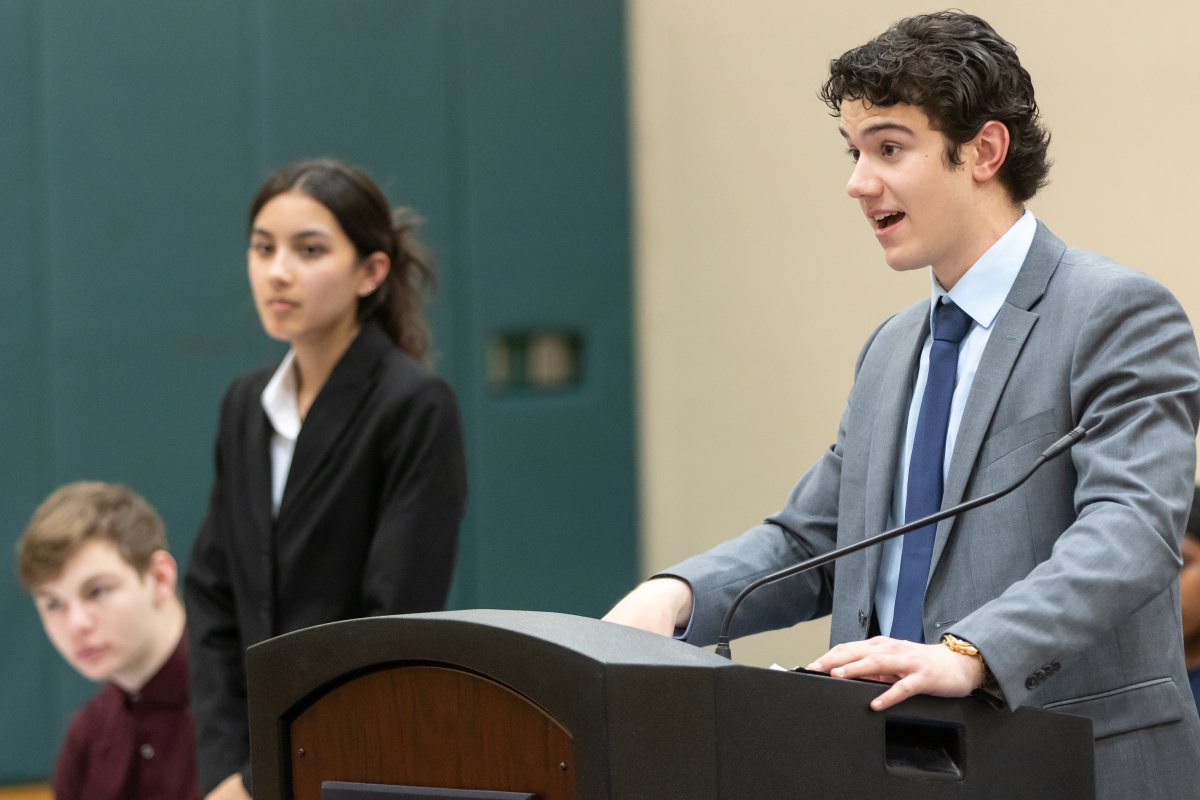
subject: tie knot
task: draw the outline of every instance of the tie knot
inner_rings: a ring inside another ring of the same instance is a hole
[[[949,342],[955,344],[960,343],[971,326],[972,318],[950,300],[938,304],[934,312],[933,335],[935,340]]]

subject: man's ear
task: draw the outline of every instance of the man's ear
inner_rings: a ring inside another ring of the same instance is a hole
[[[160,605],[175,598],[178,573],[177,562],[169,552],[160,549],[151,554],[147,575],[153,584],[155,604]]]
[[[972,166],[973,177],[979,182],[986,182],[997,174],[1006,159],[1010,142],[1010,135],[1006,125],[996,120],[988,120],[971,141],[975,156]]]

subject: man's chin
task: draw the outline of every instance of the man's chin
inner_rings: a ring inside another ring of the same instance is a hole
[[[111,665],[105,661],[98,659],[94,661],[84,662],[74,661],[70,662],[72,667],[82,676],[88,680],[94,682],[111,682],[113,670]]]
[[[928,261],[917,258],[909,257],[899,253],[889,253],[885,252],[885,261],[892,270],[898,272],[904,272],[918,270],[922,269],[928,266]]]

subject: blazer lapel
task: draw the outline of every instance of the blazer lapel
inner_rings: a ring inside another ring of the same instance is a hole
[[[311,406],[298,436],[281,503],[277,523],[282,522],[290,509],[306,491],[319,472],[346,427],[354,418],[368,394],[367,388],[382,356],[392,346],[384,333],[375,324],[367,324],[336,366]]]
[[[261,387],[253,393],[254,411],[248,415],[247,438],[248,446],[246,450],[253,462],[246,472],[246,480],[251,506],[249,510],[257,539],[263,542],[269,541],[273,522],[272,517],[273,508],[272,491],[271,437],[273,432],[269,419],[260,402]]]
[[[998,403],[1027,338],[1039,316],[1030,310],[1043,295],[1050,278],[1065,250],[1065,245],[1040,223],[1024,263],[994,323],[994,327],[981,358],[960,423],[943,493],[942,508],[961,502],[983,442],[987,434]],[[930,571],[931,576],[938,563],[956,519],[951,518],[938,523]]]
[[[869,459],[864,493],[866,529],[862,538],[870,537],[886,530],[891,509],[899,455],[902,449],[913,385],[922,348],[929,331],[929,303],[925,301],[906,314],[903,325],[884,377],[879,385],[887,396],[881,397],[871,436],[870,453],[878,455]],[[876,546],[865,550],[867,586],[875,586],[883,549]]]

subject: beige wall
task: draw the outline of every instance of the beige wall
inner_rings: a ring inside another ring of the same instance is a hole
[[[796,0],[629,0],[643,553],[647,574],[737,533],[780,507],[796,478],[830,442],[850,383],[854,357],[868,332],[889,313],[928,293],[927,271],[900,275],[889,271],[855,204],[843,193],[850,166],[835,124],[815,96],[829,59],[871,37],[902,16],[935,9],[886,0],[853,5],[804,3]],[[1053,184],[1029,205],[1067,242],[1104,253],[1155,276],[1175,291],[1194,320],[1200,312],[1200,278],[1192,258],[1197,229],[1194,191],[1200,158],[1190,139],[1200,124],[1194,89],[1200,82],[1193,41],[1200,26],[1200,7],[1181,2],[1158,4],[1009,0],[968,5],[1012,41],[1033,77],[1046,123],[1052,132]],[[791,632],[758,637],[736,649],[739,662],[800,664],[823,651],[827,627],[817,622]]]

